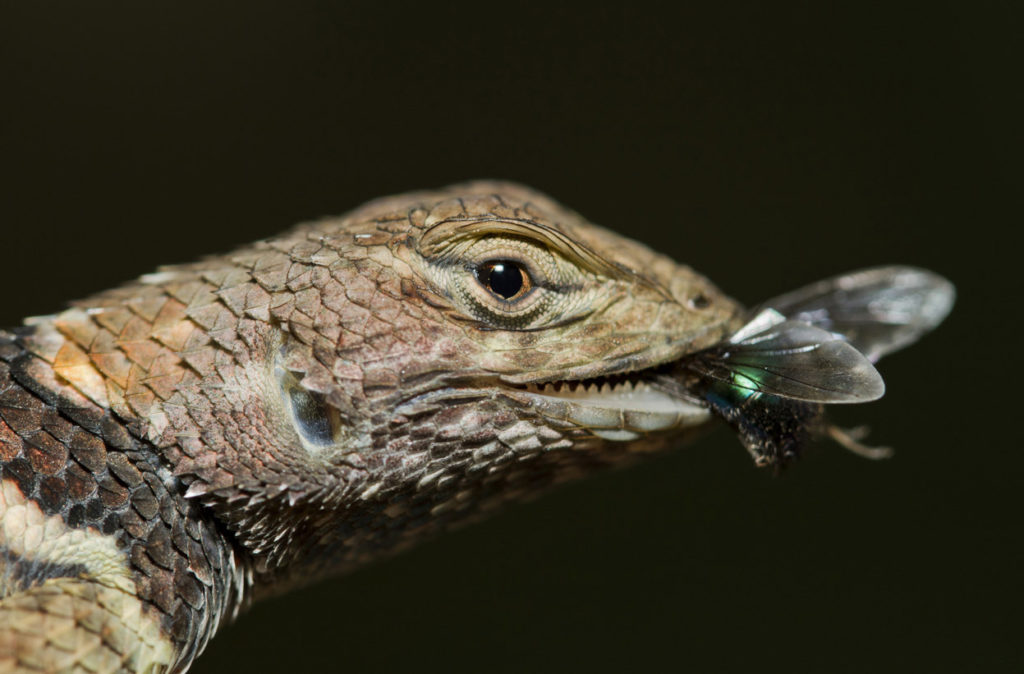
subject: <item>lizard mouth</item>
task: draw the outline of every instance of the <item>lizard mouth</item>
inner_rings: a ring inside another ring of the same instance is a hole
[[[529,400],[533,407],[543,416],[590,430],[593,434],[606,440],[623,441],[635,440],[647,433],[668,431],[702,424],[711,417],[709,409],[700,403],[671,395],[651,385],[642,371],[620,375],[584,380],[533,383],[517,386],[516,390]]]

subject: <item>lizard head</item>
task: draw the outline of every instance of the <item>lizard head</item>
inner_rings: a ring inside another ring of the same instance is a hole
[[[346,468],[337,507],[394,528],[373,542],[386,547],[420,529],[432,530],[514,496],[666,444],[709,419],[705,406],[650,385],[665,364],[721,340],[734,327],[741,308],[698,274],[643,246],[585,221],[541,194],[516,185],[480,183],[372,202],[343,219],[308,224],[269,246],[282,249],[307,278],[286,315],[279,311],[279,339],[268,353],[277,394],[264,401],[311,459]],[[345,532],[341,549],[323,557],[349,554],[352,533]]]
[[[501,503],[591,470],[674,443],[710,419],[705,405],[655,383],[672,361],[721,341],[740,322],[741,308],[693,270],[628,239],[598,227],[533,190],[508,183],[473,183],[374,201],[345,216],[303,224],[285,234],[200,263],[165,268],[137,283],[84,301],[51,321],[52,338],[74,343],[84,356],[51,357],[56,374],[98,404],[111,407],[155,447],[187,494],[211,510],[250,558],[258,587],[280,587],[344,569]]]

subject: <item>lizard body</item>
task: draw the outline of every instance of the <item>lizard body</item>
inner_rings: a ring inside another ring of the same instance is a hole
[[[941,321],[954,301],[951,284],[921,269],[884,268],[838,277],[790,294],[751,317],[695,271],[641,245],[592,224],[543,195],[512,183],[478,182],[375,200],[343,216],[300,225],[282,235],[191,264],[168,267],[0,334],[0,672],[185,672],[219,627],[255,599],[339,573],[554,484],[688,440],[717,414],[732,425],[758,462],[772,464],[792,457],[805,430],[820,420],[822,403],[863,401],[881,396],[882,382],[869,361],[911,342]],[[854,440],[831,428],[832,436],[859,450]]]

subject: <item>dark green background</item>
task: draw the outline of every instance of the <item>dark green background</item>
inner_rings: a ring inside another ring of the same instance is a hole
[[[371,197],[478,177],[512,178],[541,188],[594,220],[654,245],[699,269],[736,297],[752,303],[836,272],[882,263],[912,263],[944,273],[959,286],[959,305],[940,331],[881,365],[890,391],[880,403],[840,410],[843,422],[871,424],[873,440],[899,448],[894,460],[873,464],[824,443],[779,480],[757,469],[726,431],[638,467],[593,478],[351,575],[259,606],[217,637],[192,671],[357,671],[546,672],[591,671],[995,671],[1021,668],[1021,475],[1019,325],[1020,130],[1020,15],[1004,5],[924,3],[825,10],[824,3],[730,5],[728,9],[519,7],[508,4],[310,3],[4,2],[0,22],[0,320],[8,325],[170,262],[185,261],[272,234],[303,218],[339,213]]]

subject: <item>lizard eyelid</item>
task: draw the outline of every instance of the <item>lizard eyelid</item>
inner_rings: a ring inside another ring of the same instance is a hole
[[[493,217],[450,218],[428,228],[419,242],[420,253],[429,258],[445,257],[453,248],[461,247],[465,242],[492,237],[523,240],[548,249],[582,269],[613,278],[619,278],[632,275],[556,228],[542,223],[518,219],[501,218]]]

